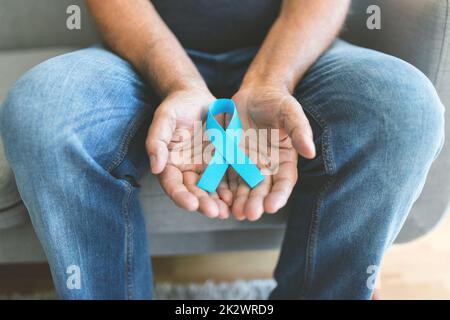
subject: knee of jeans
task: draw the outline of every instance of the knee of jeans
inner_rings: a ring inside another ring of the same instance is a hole
[[[42,108],[49,100],[56,96],[58,89],[57,81],[58,73],[50,74],[56,67],[46,62],[32,69],[24,75],[17,81],[8,94],[1,111],[0,127],[6,154],[12,164],[39,159],[44,153],[38,152],[46,149],[46,145],[52,144],[52,140],[56,138],[51,119],[46,119],[47,112]]]
[[[37,166],[41,168],[54,166],[57,159],[64,161],[65,157],[61,157],[61,152],[66,152],[69,146],[81,145],[79,138],[75,132],[76,125],[74,117],[84,114],[71,111],[87,101],[82,101],[85,92],[95,86],[95,82],[89,81],[92,85],[88,87],[82,84],[83,77],[79,77],[81,70],[72,73],[69,71],[73,64],[79,62],[78,58],[68,54],[48,60],[31,69],[18,80],[9,92],[1,110],[0,123],[0,129],[7,158],[13,168],[20,167],[32,170]]]
[[[124,148],[124,142],[138,121],[134,122],[134,115],[140,112],[144,113],[148,109],[145,85],[126,61],[101,48],[89,48],[53,58],[36,66],[19,79],[10,91],[1,110],[0,127],[6,155],[13,169],[20,167],[27,173],[34,168],[49,168],[48,172],[55,172],[54,168],[61,168],[66,164],[71,164],[75,161],[91,164],[95,163],[106,170]]]
[[[386,83],[380,86],[379,91],[386,92],[386,97],[381,99],[383,103],[383,113],[389,117],[389,121],[384,120],[389,131],[387,136],[391,141],[399,157],[406,156],[404,160],[411,162],[410,155],[414,155],[416,159],[431,163],[437,156],[442,147],[445,135],[444,126],[444,107],[432,82],[419,70],[408,63],[396,58],[386,56],[385,73],[378,81]]]
[[[355,116],[353,124],[356,132],[370,140],[379,154],[390,155],[385,159],[391,159],[393,167],[397,164],[407,168],[413,163],[423,164],[432,162],[439,152],[442,146],[444,137],[444,108],[432,83],[423,73],[413,66],[406,62],[394,57],[382,54],[376,54],[375,56],[356,59],[351,66],[347,66],[341,83],[352,91],[354,102],[350,108],[349,117]]]

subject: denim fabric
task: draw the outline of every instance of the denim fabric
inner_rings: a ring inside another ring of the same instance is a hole
[[[138,199],[138,181],[148,162],[144,147],[144,141],[154,108],[159,104],[158,98],[127,62],[101,47],[93,47],[50,59],[29,71],[15,84],[3,106],[0,125],[7,157],[14,171],[20,193],[29,211],[33,225],[48,258],[56,288],[62,299],[144,299],[152,297],[152,275],[144,220]],[[443,107],[432,85],[426,77],[412,66],[396,58],[374,51],[357,47],[338,40],[310,69],[295,91],[313,127],[318,155],[314,160],[299,159],[299,181],[289,203],[290,210],[285,237],[275,275],[277,286],[271,294],[272,299],[368,299],[371,295],[374,276],[386,250],[392,243],[420,192],[431,164],[443,144]],[[187,50],[213,92],[219,97],[230,97],[236,90],[257,48],[244,48],[221,54],[211,54]],[[79,268],[81,282],[78,289],[70,285],[70,276],[74,266]]]

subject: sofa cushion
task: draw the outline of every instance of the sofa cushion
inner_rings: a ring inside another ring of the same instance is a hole
[[[141,195],[141,204],[148,220],[148,228],[151,233],[166,233],[199,232],[209,231],[240,230],[258,229],[279,228],[283,228],[286,216],[286,213],[282,211],[274,215],[264,215],[263,218],[256,222],[242,221],[238,221],[234,219],[218,220],[220,219],[209,219],[197,213],[193,213],[187,212],[177,207],[164,193],[161,188],[157,179],[150,174],[146,174],[140,181],[142,186]]]
[[[0,142],[0,231],[24,223],[26,220],[26,211],[21,199],[15,183],[13,174],[10,167],[5,158],[1,139]]]
[[[0,50],[57,46],[85,46],[98,41],[98,36],[91,18],[87,10],[83,0],[41,0],[37,1],[23,0],[0,0]],[[76,5],[80,7],[81,11],[81,29],[69,30],[66,25],[66,21],[69,16],[66,11],[70,5]]]

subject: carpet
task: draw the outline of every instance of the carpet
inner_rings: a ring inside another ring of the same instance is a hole
[[[204,300],[208,299],[217,300],[228,300],[232,299],[239,300],[262,300],[267,299],[271,291],[275,286],[275,281],[266,279],[261,279],[257,280],[239,280],[231,282],[218,282],[208,281],[200,284],[196,283],[181,284],[171,283],[157,283],[154,290],[156,300]],[[0,300],[21,300],[25,299],[38,300],[44,300],[57,299],[55,292],[38,292],[30,294],[21,294],[15,293],[4,296],[0,296]]]

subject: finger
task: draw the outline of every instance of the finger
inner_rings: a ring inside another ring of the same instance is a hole
[[[236,197],[237,191],[239,184],[239,176],[235,170],[231,168],[229,168],[227,172],[227,176],[228,186],[233,196],[233,200]]]
[[[189,191],[197,197],[199,202],[198,211],[206,216],[210,218],[215,218],[219,216],[219,207],[217,203],[217,199],[213,199],[207,192],[197,187],[197,183],[199,179],[199,175],[195,172],[191,171],[183,172],[183,180],[186,187]]]
[[[234,200],[232,208],[232,212],[234,216],[237,220],[244,220],[246,216],[245,217],[244,207],[250,193],[250,187],[242,180],[241,180],[238,186]]]
[[[230,212],[229,207],[219,196],[217,192],[213,192],[215,193],[209,193],[209,196],[215,201],[218,207],[219,211],[218,218],[221,219],[227,219],[229,216]]]
[[[168,157],[168,144],[170,143],[172,135],[175,129],[175,124],[174,117],[166,111],[164,111],[163,104],[155,111],[146,142],[146,148],[150,158],[151,170],[153,174],[157,174],[161,173],[166,165]]]
[[[248,220],[253,221],[257,220],[261,217],[264,212],[264,198],[269,194],[271,187],[272,180],[270,176],[266,176],[264,180],[260,184],[250,191],[249,197],[245,204],[244,211],[245,216]]]
[[[308,159],[312,159],[315,157],[316,153],[313,137],[313,133],[310,124],[299,103],[292,95],[282,103],[280,115],[281,121],[281,126],[284,128],[291,139],[293,147],[302,156]]]
[[[219,213],[218,218],[221,219],[225,219],[229,218],[230,214],[230,209],[228,204],[218,197],[214,199],[215,200],[219,210]]]
[[[158,178],[163,189],[166,193],[174,202],[178,206],[186,210],[190,211],[194,211],[198,210],[199,202],[196,196],[190,192],[183,183],[183,174],[175,166],[168,165],[158,177]]]
[[[229,187],[227,179],[227,176],[224,176],[224,177],[220,183],[216,191],[218,195],[223,201],[227,206],[231,206],[233,202],[233,195]]]
[[[218,218],[224,220],[224,219],[228,219],[230,215],[230,211],[229,207],[226,203],[219,199],[218,198],[217,203],[219,209],[219,213]]]
[[[285,206],[294,187],[297,181],[297,161],[290,161],[281,163],[278,169],[277,173],[272,176],[273,183],[271,189],[269,193],[264,200],[264,211],[267,213],[276,213],[280,209]]]

